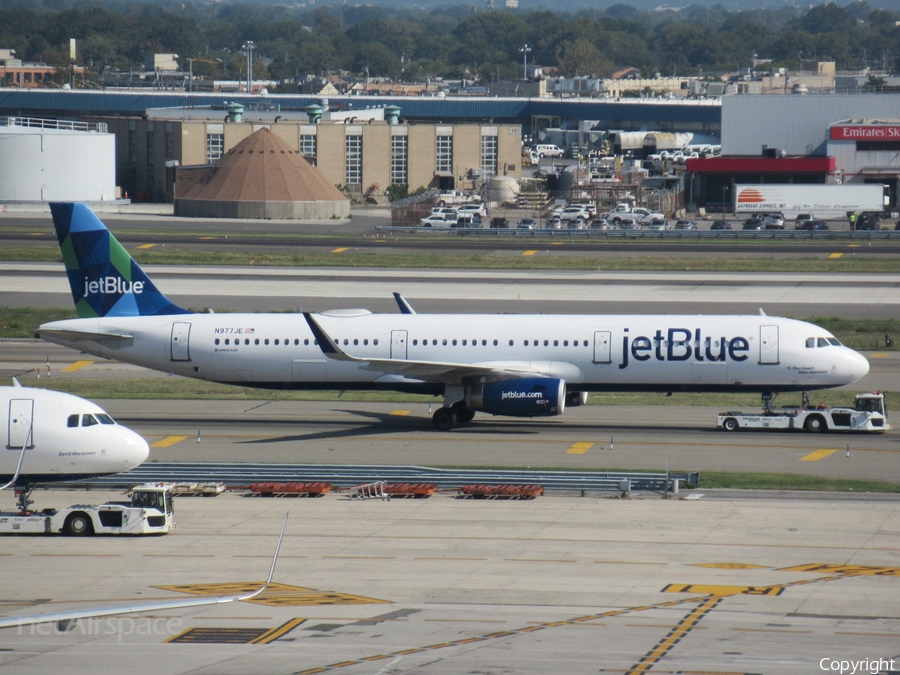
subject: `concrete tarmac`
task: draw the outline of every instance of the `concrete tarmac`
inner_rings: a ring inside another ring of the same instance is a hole
[[[0,559],[4,582],[0,613],[19,614],[220,594],[253,587],[266,575],[285,511],[291,513],[273,587],[252,602],[77,622],[64,634],[50,626],[0,632],[0,672],[18,675],[128,673],[132,675],[299,673],[462,675],[492,673],[585,675],[600,672],[807,675],[837,668],[840,661],[884,660],[883,673],[900,665],[900,610],[896,601],[900,579],[900,500],[843,500],[820,496],[809,500],[755,499],[628,500],[546,496],[530,501],[472,501],[439,494],[426,500],[361,501],[334,494],[318,499],[269,499],[226,496],[176,499],[177,530],[161,538],[74,538],[23,535],[5,540]],[[117,494],[39,493],[42,508],[119,498]]]
[[[397,311],[391,293],[401,291],[419,312],[614,313],[757,314],[761,308],[769,314],[800,317],[837,315],[849,318],[880,318],[900,306],[900,288],[894,274],[831,275],[815,274],[671,273],[639,272],[570,272],[499,270],[399,270],[326,268],[317,269],[148,266],[146,271],[161,290],[181,306],[233,311],[318,310],[363,306],[376,311]],[[62,265],[46,263],[0,263],[0,292],[0,307],[70,307],[72,298]]]

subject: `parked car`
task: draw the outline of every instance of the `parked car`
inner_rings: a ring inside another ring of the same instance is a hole
[[[551,210],[550,215],[552,217],[554,216],[559,217],[565,209],[567,207],[560,205],[555,207]]]
[[[562,229],[562,222],[560,218],[556,216],[551,216],[547,221],[545,225],[545,229],[549,229],[558,230]]]
[[[829,226],[824,221],[818,220],[808,220],[795,227],[795,229],[801,229],[805,230],[816,231],[829,230]]]
[[[531,150],[540,158],[547,157],[564,157],[564,150],[553,144],[538,144],[533,146]]]
[[[446,214],[434,214],[420,220],[420,226],[424,227],[439,228],[447,228],[456,227],[457,219],[455,216],[451,217]]]
[[[725,220],[717,220],[712,223],[710,230],[731,230],[732,228],[731,224]]]
[[[571,230],[581,230],[586,229],[587,225],[587,221],[584,219],[579,217],[579,218],[572,219],[567,222],[567,228]]]
[[[601,218],[597,218],[592,221],[590,225],[590,229],[597,230],[607,230],[611,228],[610,223],[605,219]]]
[[[880,229],[880,214],[872,212],[864,212],[859,215],[854,226],[856,230],[876,230]]]
[[[476,215],[463,214],[458,217],[455,227],[462,229],[463,228],[477,229],[483,227],[481,218]]]
[[[582,201],[580,200],[578,201],[574,201],[568,206],[573,207],[577,207],[581,208],[587,212],[590,218],[592,218],[597,215],[597,210],[596,206],[592,201],[586,200]]]
[[[507,218],[503,217],[495,217],[491,219],[490,228],[497,229],[502,229],[509,228],[509,222]]]
[[[535,223],[534,219],[530,218],[523,218],[518,221],[516,225],[517,229],[526,229],[531,230],[535,229]]]
[[[775,212],[769,213],[764,217],[763,221],[765,229],[784,229],[784,218],[782,214]]]
[[[680,219],[676,221],[674,229],[679,230],[694,230],[699,229],[695,221],[688,219]]]
[[[670,222],[664,217],[655,217],[648,220],[642,218],[638,221],[641,226],[653,230],[666,230],[670,228]]]
[[[459,205],[457,210],[460,215],[466,214],[467,215],[474,215],[483,218],[487,215],[485,208],[482,204],[470,203]]]
[[[635,219],[631,217],[620,217],[617,226],[618,229],[623,230],[634,230],[639,228],[639,225]]]
[[[800,223],[814,220],[812,214],[806,213],[801,213],[796,216],[795,221],[795,229],[804,229],[799,227],[798,227]]]
[[[431,215],[444,215],[446,219],[446,217],[450,216],[455,217],[458,215],[458,210],[454,208],[448,207],[443,207],[440,206],[432,208]]]
[[[764,228],[764,224],[762,219],[756,218],[748,218],[743,224],[742,230],[760,230]]]
[[[561,220],[566,221],[580,218],[587,221],[591,217],[586,209],[580,206],[568,206],[560,215]]]

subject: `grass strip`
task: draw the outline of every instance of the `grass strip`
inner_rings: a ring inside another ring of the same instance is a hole
[[[837,273],[900,273],[900,257],[850,255],[835,259],[828,258],[830,250],[824,248],[820,255],[805,257],[713,257],[599,255],[546,253],[526,257],[518,255],[518,249],[510,249],[507,254],[489,255],[438,253],[395,254],[372,251],[348,251],[339,255],[328,253],[296,253],[274,250],[268,253],[255,247],[251,254],[257,262],[268,258],[268,267],[304,267],[482,269],[591,271],[728,272]],[[130,251],[139,264],[247,266],[251,252],[154,249]],[[0,260],[23,262],[62,262],[58,249],[9,247],[0,251]],[[522,247],[539,247],[546,242],[521,241]]]
[[[881,481],[842,479],[834,479],[807,475],[772,473],[755,473],[702,471],[699,488],[704,489],[734,489],[806,491],[900,493],[900,484]]]

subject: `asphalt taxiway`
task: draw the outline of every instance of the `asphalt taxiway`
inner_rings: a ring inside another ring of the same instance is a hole
[[[176,499],[177,530],[164,537],[68,539],[25,535],[3,541],[3,615],[228,593],[257,586],[267,572],[285,511],[291,512],[275,576],[276,585],[251,602],[73,623],[64,634],[53,627],[9,629],[0,632],[0,671],[25,675],[128,672],[132,675],[271,673],[367,675],[393,673],[456,675],[476,673],[685,673],[805,675],[822,671],[821,663],[882,659],[900,664],[900,610],[895,600],[900,582],[900,500],[841,500],[820,496],[808,500],[754,499],[627,500],[545,496],[529,502],[473,501],[440,494],[426,500],[361,501],[334,494],[318,499],[266,499],[226,496]],[[112,494],[40,493],[41,506],[65,506],[77,500],[95,502],[117,497]]]

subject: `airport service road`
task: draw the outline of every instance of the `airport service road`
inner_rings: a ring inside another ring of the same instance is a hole
[[[374,269],[147,266],[146,271],[165,294],[183,306],[221,310],[256,311],[302,309],[320,311],[331,308],[366,307],[375,311],[397,311],[391,292],[402,292],[419,312],[600,313],[695,313],[699,314],[758,313],[760,306],[769,314],[798,316],[831,315],[853,318],[881,318],[900,306],[900,281],[893,274],[832,275],[828,274],[787,274],[523,271],[501,270],[392,270]],[[71,295],[62,265],[34,263],[1,263],[0,268],[0,306],[70,307]]]
[[[123,424],[143,435],[151,445],[150,461],[416,465],[431,466],[586,469],[665,470],[667,457],[670,469],[678,471],[711,471],[772,472],[876,480],[900,480],[895,469],[900,458],[897,430],[878,435],[846,435],[748,431],[732,433],[716,430],[715,419],[724,408],[663,406],[587,406],[567,409],[561,417],[526,419],[494,417],[478,414],[473,422],[445,433],[434,429],[427,404],[327,402],[97,400],[99,404]],[[851,457],[845,454],[850,443]]]
[[[465,675],[487,673],[590,675],[599,672],[806,675],[821,673],[820,662],[897,658],[900,627],[898,551],[900,547],[900,502],[896,500],[665,500],[658,498],[626,500],[545,496],[529,502],[468,501],[441,494],[426,500],[351,501],[344,496],[289,500],[223,495],[212,499],[176,499],[177,530],[165,537],[85,539],[26,536],[8,540],[0,560],[5,582],[1,610],[5,614],[37,612],[234,592],[265,577],[285,511],[291,512],[273,587],[253,602],[80,622],[63,634],[52,629],[7,629],[1,634],[0,671],[18,675],[123,673],[138,675],[293,673]],[[86,495],[69,492],[40,492],[41,507],[64,507]],[[112,493],[88,493],[93,503],[120,497]]]

